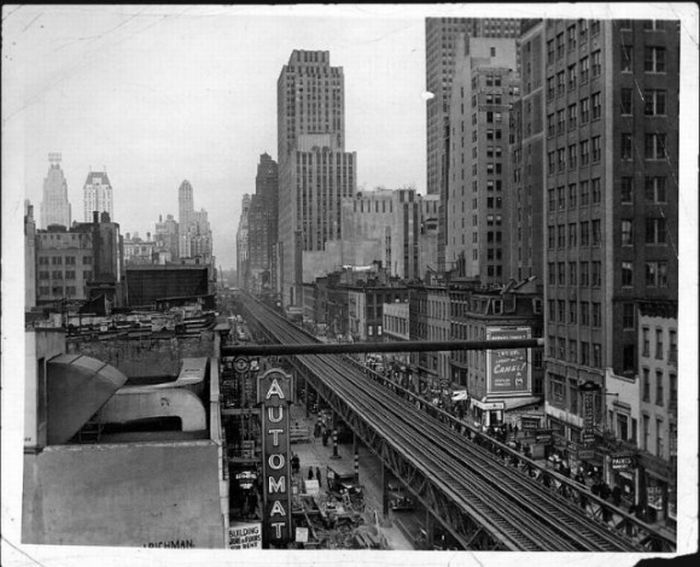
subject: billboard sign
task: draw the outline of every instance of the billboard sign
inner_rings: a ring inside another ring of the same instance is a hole
[[[487,388],[487,394],[508,394],[529,395],[531,391],[531,349],[519,348],[514,349],[492,350],[486,350]],[[531,327],[486,327],[486,340],[498,340],[527,339],[531,338]]]
[[[295,390],[292,377],[279,369],[270,369],[258,378],[257,402],[262,405],[263,479],[263,541],[274,546],[284,546],[291,540],[291,468],[289,464],[289,412]]]
[[[262,549],[262,531],[260,523],[245,523],[240,522],[232,524],[229,528],[229,549]]]

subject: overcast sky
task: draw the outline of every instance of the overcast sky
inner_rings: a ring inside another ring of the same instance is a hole
[[[235,265],[235,235],[243,193],[253,193],[258,156],[266,151],[276,159],[276,81],[293,49],[329,50],[332,65],[345,68],[346,149],[358,154],[358,187],[370,189],[380,185],[390,188],[412,185],[424,193],[426,172],[424,19],[426,15],[485,16],[557,16],[557,6],[540,7],[521,5],[506,7],[441,6],[235,6],[8,6],[3,13],[3,133],[17,134],[13,147],[22,156],[15,182],[35,206],[37,219],[49,152],[61,152],[74,220],[83,221],[82,188],[90,168],[107,171],[113,187],[115,219],[123,232],[152,232],[159,214],[177,214],[177,189],[184,178],[194,187],[195,207],[209,211],[218,263],[227,268]],[[610,10],[581,6],[583,16],[606,16]]]

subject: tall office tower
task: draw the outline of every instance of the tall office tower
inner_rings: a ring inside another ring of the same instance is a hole
[[[425,27],[426,53],[426,90],[434,95],[426,104],[427,116],[427,193],[441,195],[440,205],[443,209],[440,216],[438,243],[438,261],[440,270],[444,269],[444,249],[447,237],[441,232],[445,225],[446,205],[445,195],[449,160],[449,111],[457,43],[460,36],[465,33],[468,37],[481,37],[518,38],[521,25],[520,19],[461,18],[426,18]]]
[[[247,288],[248,280],[249,254],[249,242],[248,237],[249,221],[248,217],[249,213],[251,198],[249,194],[245,194],[242,199],[241,213],[236,234],[236,270],[238,286],[245,289]]]
[[[71,221],[71,206],[68,200],[66,179],[60,165],[62,157],[60,153],[49,153],[48,157],[50,164],[48,174],[44,180],[42,201],[40,207],[40,211],[41,227],[45,229],[52,224],[62,225],[69,228]]]
[[[104,212],[108,213],[109,217],[113,219],[113,203],[112,188],[105,169],[101,172],[89,172],[84,187],[84,217],[83,222],[93,222],[93,212],[103,213]]]
[[[549,426],[566,439],[578,442],[585,409],[580,403],[580,384],[589,381],[601,386],[619,376],[633,381],[637,373],[637,307],[641,301],[678,300],[678,161],[680,32],[678,21],[628,20],[574,20],[545,22],[546,54],[542,69],[546,82],[546,232],[545,243],[547,315],[545,319],[546,411]],[[603,424],[604,391],[595,395],[596,418]]]
[[[512,187],[508,219],[510,260],[505,276],[518,281],[534,276],[536,287],[541,292],[544,284],[543,243],[543,185],[544,181],[543,156],[545,139],[543,118],[544,108],[544,84],[542,59],[544,55],[544,21],[523,22],[523,33],[519,42],[521,81],[520,98],[514,101],[511,109],[510,144],[511,163],[508,184]]]
[[[322,251],[327,240],[340,239],[341,199],[354,194],[356,185],[356,153],[344,152],[344,84],[342,67],[330,67],[328,51],[293,50],[287,65],[283,66],[278,81],[278,158],[280,162],[279,185],[279,214],[278,251],[282,271],[280,284],[284,305],[297,304],[301,302],[302,260],[304,251]]]
[[[193,219],[194,215],[194,208],[193,189],[189,181],[185,179],[178,188],[178,198],[179,212],[178,220],[180,227],[184,227],[186,231]]]
[[[512,100],[519,95],[519,75],[515,72],[516,60],[516,41],[511,39],[491,38],[469,38],[464,36],[460,41],[453,82],[450,109],[450,149],[449,178],[447,187],[445,264],[447,268],[455,267],[459,276],[477,278],[484,284],[503,282],[506,276],[505,268],[508,264],[508,208],[513,197],[508,181],[509,161],[509,114]]]

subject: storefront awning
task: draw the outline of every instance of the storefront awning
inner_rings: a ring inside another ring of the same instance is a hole
[[[537,396],[531,396],[529,397],[523,397],[508,399],[504,399],[505,405],[505,410],[507,411],[525,407],[531,405],[537,404],[542,402],[542,398]]]

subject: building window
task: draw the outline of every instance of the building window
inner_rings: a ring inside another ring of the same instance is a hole
[[[577,283],[577,263],[575,262],[569,262],[569,285],[576,285]]]
[[[589,58],[590,57],[586,56],[580,59],[579,65],[580,75],[580,80],[581,84],[585,84],[588,80],[589,76]]]
[[[557,134],[563,134],[565,131],[565,111],[566,110],[562,109],[558,111],[557,112]]]
[[[552,225],[548,225],[548,232],[547,230],[548,238],[548,248],[552,250],[555,246],[555,227]]]
[[[632,262],[622,262],[621,267],[621,285],[624,287],[633,287],[633,266]]]
[[[659,47],[646,46],[644,49],[644,71],[648,72],[665,73],[665,48]]]
[[[666,222],[665,218],[661,217],[659,218],[645,218],[645,224],[646,228],[645,235],[645,244],[666,244]]]
[[[574,64],[567,67],[567,85],[569,90],[574,90],[576,86],[576,65]]]
[[[575,324],[577,319],[577,306],[576,301],[569,301],[569,312],[568,323],[573,324]]]
[[[585,141],[580,142],[580,150],[581,158],[580,162],[582,167],[589,163],[590,156],[589,149],[590,145],[588,140],[583,140]]]
[[[551,100],[555,95],[555,78],[552,76],[547,79],[547,100]]]
[[[556,155],[555,151],[550,151],[552,152],[548,152],[548,172],[551,174],[555,173],[556,169]]]
[[[591,96],[592,116],[593,121],[601,117],[601,94],[601,92],[595,93]]]
[[[625,203],[627,204],[633,202],[633,177],[621,177],[621,203]]]
[[[593,343],[593,367],[598,368],[602,368],[602,353],[601,344],[597,343]]]
[[[548,300],[548,321],[553,322],[554,322],[556,318],[555,309],[555,301],[553,300]]]
[[[634,51],[632,45],[621,45],[621,72],[632,72],[633,64],[633,55]]]
[[[645,197],[647,201],[658,203],[666,203],[666,177],[645,177]]]
[[[601,287],[601,261],[592,261],[591,264],[592,268],[591,279],[591,283],[592,287]]]
[[[580,224],[580,240],[581,246],[588,246],[590,242],[589,221],[582,221]]]
[[[575,24],[567,27],[567,46],[570,51],[576,48],[576,28]]]
[[[557,226],[557,244],[558,248],[566,248],[566,238],[565,227],[564,223]]]
[[[601,188],[600,177],[591,180],[591,188],[592,204],[601,203]]]
[[[580,278],[580,284],[585,287],[589,285],[589,265],[588,261],[580,261],[580,268],[579,272]]]
[[[555,57],[555,52],[554,39],[552,39],[547,41],[547,64],[550,64],[554,63]]]
[[[591,57],[592,65],[591,63],[592,71],[592,76],[595,77],[601,75],[601,54],[600,50],[591,53]]]
[[[623,306],[623,317],[622,317],[624,329],[634,329],[635,325],[635,303],[624,303]]]
[[[632,115],[633,104],[632,101],[632,94],[633,92],[631,88],[622,88],[620,92],[621,92],[621,96],[620,109],[622,115]]]
[[[571,183],[568,187],[568,203],[570,209],[576,207],[577,198],[577,187],[575,183]]]
[[[663,261],[657,262],[645,262],[645,281],[647,287],[668,287],[668,267],[667,262]]]
[[[655,358],[658,360],[663,360],[663,333],[662,329],[656,329],[655,333],[656,335],[656,343]]]
[[[646,357],[650,357],[650,329],[647,327],[642,327],[642,355]]]
[[[564,32],[557,34],[556,39],[556,55],[557,59],[563,57],[564,53]]]
[[[654,133],[649,134],[645,134],[645,159],[666,159],[666,134]]]
[[[601,151],[600,136],[596,136],[591,138],[592,146],[592,160],[594,163],[600,161],[601,157]]]
[[[580,192],[581,196],[580,203],[581,206],[587,206],[589,203],[589,180],[584,180],[580,182]]]
[[[572,169],[576,167],[577,157],[577,149],[575,144],[573,144],[568,146],[568,154],[569,168]]]
[[[632,220],[621,220],[621,246],[629,246],[633,245]]]
[[[576,103],[575,103],[568,106],[568,129],[571,130],[575,129],[576,125],[577,117],[577,107]]]
[[[677,332],[674,330],[669,330],[669,364],[677,364]]]
[[[550,212],[555,210],[556,206],[555,195],[555,189],[553,188],[549,188],[548,191],[548,209]]]
[[[564,323],[565,321],[565,301],[563,300],[557,300],[558,320],[559,322]]]
[[[656,398],[655,402],[657,406],[664,406],[663,385],[663,373],[657,369],[656,373]]]
[[[580,324],[587,327],[590,323],[589,312],[589,302],[585,301],[580,301]]]
[[[632,160],[633,157],[632,152],[633,152],[632,145],[632,133],[621,133],[621,159],[626,160]]]
[[[601,326],[602,317],[601,306],[600,302],[592,302],[592,326],[597,328]]]
[[[666,115],[666,90],[653,90],[649,89],[644,91],[644,115]]]
[[[589,98],[583,98],[580,102],[580,110],[581,123],[586,123],[589,119]]]
[[[558,284],[562,286],[566,284],[565,263],[563,262],[558,262],[557,267],[558,280]]]
[[[598,219],[591,221],[591,226],[592,246],[596,246],[600,245],[601,241],[601,221]]]
[[[655,455],[659,457],[664,457],[664,450],[663,427],[663,420],[660,418],[656,418],[656,451]]]
[[[590,365],[590,347],[588,342],[581,341],[580,346],[581,344],[581,364],[586,366]]]

